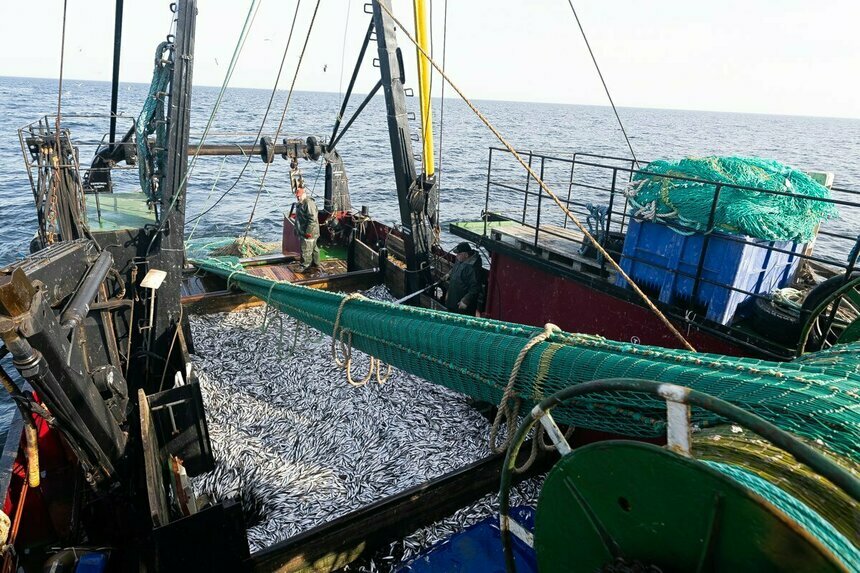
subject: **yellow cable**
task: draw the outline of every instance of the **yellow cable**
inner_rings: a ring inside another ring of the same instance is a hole
[[[521,157],[517,152],[453,82],[435,61],[421,47],[403,25],[388,9],[384,4],[379,3],[380,8],[394,21],[403,33],[415,46],[456,92],[485,125],[507,149],[564,213],[578,228],[604,258],[627,282],[636,293],[683,345],[688,350],[695,352],[695,348],[689,343],[683,335],[654,304],[649,298],[627,274],[591,234],[583,224],[570,211]]]

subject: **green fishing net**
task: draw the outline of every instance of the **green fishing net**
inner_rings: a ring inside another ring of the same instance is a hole
[[[280,253],[281,245],[277,242],[265,242],[249,237],[245,238],[223,237],[211,237],[207,238],[189,240],[185,241],[186,254],[189,259],[222,256],[232,256],[242,258],[247,258],[276,253]]]
[[[834,204],[819,199],[830,199],[830,191],[805,173],[776,161],[758,158],[709,156],[684,158],[680,160],[656,160],[644,168],[645,174],[637,173],[625,193],[633,208],[633,215],[641,219],[657,220],[692,231],[708,232],[712,205],[719,186],[719,194],[714,219],[714,228],[720,231],[762,239],[806,242],[814,238],[819,222],[839,216]],[[730,185],[751,187],[761,191],[737,188]],[[698,180],[690,181],[673,177]]]
[[[787,363],[700,353],[612,341],[595,336],[559,332],[533,347],[524,359],[514,387],[526,407],[570,385],[598,379],[626,377],[674,383],[717,396],[762,417],[788,431],[807,438],[857,462],[860,455],[860,343],[843,345]],[[393,366],[484,401],[498,403],[521,349],[541,328],[363,299],[345,301],[343,295],[246,274],[236,258],[223,257],[194,261],[200,269],[228,278],[230,285],[241,288],[324,333],[332,334],[336,320],[356,348]],[[665,434],[665,403],[660,399],[633,392],[591,394],[558,409],[555,417],[562,423],[636,437],[655,437]],[[692,420],[700,428],[722,423],[716,415],[694,408]]]

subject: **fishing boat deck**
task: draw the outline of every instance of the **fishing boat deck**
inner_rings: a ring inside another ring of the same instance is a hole
[[[472,240],[485,234],[486,223],[486,236],[494,240],[521,250],[536,254],[544,260],[575,270],[611,277],[615,272],[605,267],[597,259],[584,256],[580,253],[580,248],[584,241],[583,234],[578,230],[554,225],[542,224],[537,231],[533,228],[515,221],[475,221],[451,223],[450,229],[453,234]]]
[[[248,535],[252,551],[259,551],[394,495],[488,458],[487,434],[490,425],[464,395],[395,369],[386,384],[371,383],[360,389],[349,385],[344,374],[329,358],[332,338],[324,334],[300,335],[292,342],[298,324],[292,317],[257,308],[228,314],[190,317],[195,344],[194,366],[200,380],[214,452],[218,463],[214,471],[193,479],[196,492],[220,500],[234,498],[239,491],[255,505]],[[462,504],[470,506],[455,516],[439,515],[443,522],[425,529],[399,543],[400,551],[395,560],[409,557],[467,525],[492,514],[494,492],[476,502],[480,494]],[[535,504],[540,481],[527,483],[517,503]],[[369,357],[356,349],[352,358],[355,371],[370,368]],[[256,367],[244,368],[223,360],[225,356],[248,356]],[[392,300],[385,288],[379,287],[363,292],[370,299]],[[300,557],[312,563],[313,551],[305,545]],[[431,511],[436,502],[443,502],[445,497],[425,503],[424,511]],[[386,545],[379,558],[381,562],[393,550]],[[370,519],[362,524],[365,531],[374,522]],[[418,455],[396,455],[408,449]],[[311,363],[301,356],[313,356]]]
[[[321,260],[318,268],[307,272],[301,272],[297,254],[283,254],[277,253],[255,257],[239,259],[248,274],[268,279],[293,283],[324,290],[347,292],[363,289],[378,283],[380,279],[375,269],[349,272],[345,258],[336,258],[340,253],[340,247],[321,248]],[[264,301],[250,294],[228,288],[227,282],[223,278],[201,273],[194,267],[189,267],[183,281],[181,291],[182,303],[190,314],[202,314],[240,310],[264,304]]]

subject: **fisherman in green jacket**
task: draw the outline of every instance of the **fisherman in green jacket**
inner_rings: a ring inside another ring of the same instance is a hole
[[[296,200],[296,213],[295,230],[301,242],[301,272],[307,272],[313,268],[318,268],[320,259],[319,250],[317,243],[320,235],[320,230],[318,218],[318,210],[314,201],[306,192],[303,185],[303,181],[297,180],[295,192]]]
[[[480,284],[476,268],[480,266],[480,257],[466,241],[456,246],[454,250],[456,261],[449,274],[449,281],[445,304],[449,311],[463,314],[474,315],[477,308],[480,291]]]

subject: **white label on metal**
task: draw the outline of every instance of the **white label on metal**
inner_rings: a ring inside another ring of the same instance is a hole
[[[150,269],[145,276],[141,283],[141,287],[156,290],[160,287],[167,275],[166,271],[155,269]]]
[[[547,412],[544,416],[540,418],[540,421],[560,455],[564,456],[571,452],[571,449],[565,438],[549,412]],[[539,435],[534,438],[537,439]]]
[[[534,535],[526,529],[515,520],[513,519],[509,519],[509,529],[511,533],[530,547],[534,547]]]
[[[657,391],[660,396],[668,400],[676,402],[685,402],[688,391],[688,388],[673,384],[665,383],[659,385]]]
[[[687,457],[691,457],[691,440],[690,417],[690,409],[689,405],[671,400],[667,400],[667,444],[669,448],[678,453]]]

